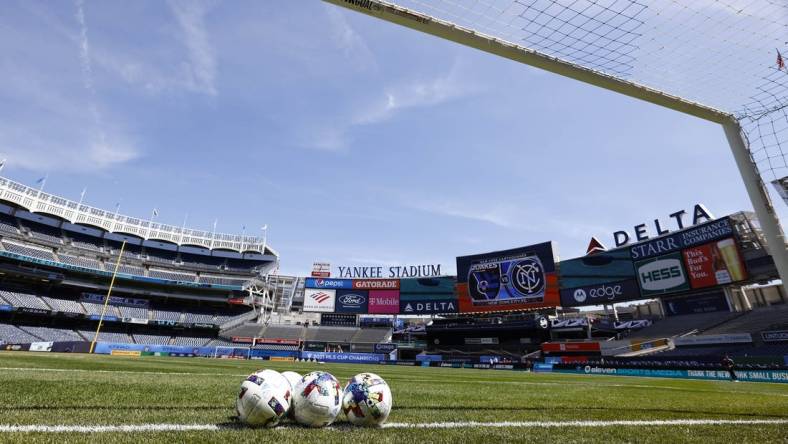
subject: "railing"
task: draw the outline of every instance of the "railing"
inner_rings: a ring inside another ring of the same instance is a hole
[[[109,232],[133,235],[144,239],[169,241],[178,245],[193,245],[211,249],[220,248],[240,252],[253,251],[265,254],[266,250],[275,256],[279,255],[267,245],[265,237],[226,234],[190,229],[127,216],[93,207],[57,196],[52,195],[0,176],[0,200],[12,202],[32,212],[45,213],[57,216],[74,224],[78,223],[99,227]]]

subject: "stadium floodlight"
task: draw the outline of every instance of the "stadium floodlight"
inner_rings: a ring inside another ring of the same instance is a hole
[[[483,51],[720,124],[723,128],[780,277],[784,283],[788,283],[788,251],[784,235],[759,170],[776,178],[785,176],[788,171],[788,72],[780,48],[788,49],[783,32],[788,25],[788,4],[771,0],[752,0],[745,3],[727,0],[497,0],[324,0],[324,1]]]

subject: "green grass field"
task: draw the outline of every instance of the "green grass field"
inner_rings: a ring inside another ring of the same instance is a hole
[[[96,355],[0,352],[0,442],[298,442],[563,442],[718,442],[741,443],[788,442],[788,384],[741,383],[604,376],[583,376],[483,370],[216,360],[196,358],[113,357]],[[342,418],[330,429],[307,429],[291,426],[268,429],[234,428],[231,419],[239,384],[248,373],[261,367],[302,372],[318,369],[331,372],[343,382],[360,371],[375,371],[390,383],[395,405],[388,422],[415,424],[456,422],[583,421],[696,419],[755,420],[761,419],[782,420],[780,424],[651,425],[597,426],[564,424],[500,427],[472,425],[446,427],[366,429],[352,428]],[[215,424],[228,425],[216,431],[146,431],[89,433],[69,432],[54,433],[2,431],[4,425],[123,425],[127,424]]]

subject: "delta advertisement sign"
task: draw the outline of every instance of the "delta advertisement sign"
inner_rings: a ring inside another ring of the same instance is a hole
[[[475,312],[487,312],[519,310],[558,306],[560,302],[558,283],[553,250],[551,241],[539,244],[507,250],[459,257],[457,259],[457,291],[459,303],[459,313]]]

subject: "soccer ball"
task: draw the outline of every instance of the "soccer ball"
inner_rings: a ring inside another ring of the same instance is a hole
[[[393,404],[393,400],[389,386],[380,376],[372,373],[362,373],[353,377],[344,390],[342,402],[342,409],[351,423],[360,426],[380,426],[387,420]]]
[[[302,376],[296,372],[290,371],[285,371],[280,374],[289,382],[290,386],[291,393],[295,393],[295,388],[298,383],[301,380]],[[287,414],[292,420],[294,407],[294,402],[291,402]]]
[[[328,372],[314,371],[303,376],[295,387],[293,399],[294,403],[294,416],[296,421],[303,425],[311,427],[322,427],[331,424],[336,418],[340,410],[342,390],[340,385],[336,378]]]
[[[287,380],[278,372],[271,370],[264,370],[254,373],[241,383],[241,388],[236,403],[236,410],[239,420],[247,425],[254,426],[275,427],[287,412],[291,399],[291,392]]]

